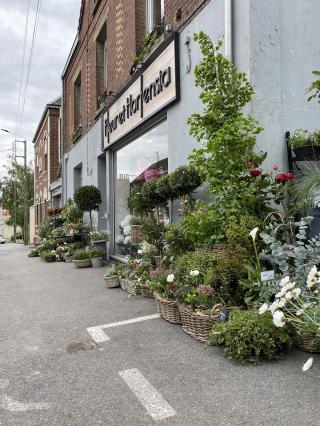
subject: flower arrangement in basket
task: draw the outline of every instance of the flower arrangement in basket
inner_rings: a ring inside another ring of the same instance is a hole
[[[162,318],[166,320],[171,323],[177,324],[181,324],[181,318],[178,306],[177,299],[178,294],[179,290],[175,281],[175,276],[171,273],[167,274],[167,272],[160,270],[156,270],[153,274],[150,285],[153,290],[153,294],[155,299],[158,312]]]
[[[104,276],[104,280],[107,288],[115,288],[120,286],[119,278],[118,273],[114,264],[112,266],[108,268]]]

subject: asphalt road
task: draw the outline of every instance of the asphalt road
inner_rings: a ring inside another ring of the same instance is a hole
[[[91,338],[86,328],[156,314],[154,301],[140,297],[130,298],[120,289],[105,289],[102,269],[75,269],[73,265],[64,263],[48,264],[37,258],[29,259],[23,246],[8,244],[0,246],[0,425],[54,425],[58,426],[71,425],[79,426],[90,425],[174,425],[189,426],[200,425],[320,425],[320,379],[311,372],[302,373],[301,366],[310,355],[296,351],[280,362],[262,364],[256,367],[238,365],[225,359],[220,348],[208,347],[193,340],[178,326],[172,325],[158,318],[105,329],[109,340],[99,344],[93,349],[76,351]],[[315,357],[315,362],[320,363],[320,357]]]

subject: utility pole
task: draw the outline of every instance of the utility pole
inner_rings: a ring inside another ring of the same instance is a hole
[[[16,161],[16,158],[24,158],[24,198],[23,196],[24,202],[24,233],[23,231],[24,239],[24,245],[28,245],[29,241],[29,218],[28,195],[28,183],[27,178],[28,180],[27,171],[27,142],[25,138],[14,141],[14,161]],[[13,216],[14,222],[14,242],[16,242],[17,213],[17,184],[15,178],[13,187],[14,207],[14,212]],[[24,156],[16,156],[16,145],[17,141],[24,144]],[[6,129],[0,129],[3,131],[11,134],[15,136],[20,136]]]

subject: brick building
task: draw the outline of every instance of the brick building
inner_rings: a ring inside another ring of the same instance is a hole
[[[215,42],[222,37],[224,53],[231,58],[237,67],[248,75],[257,93],[248,108],[266,130],[259,136],[257,148],[268,152],[266,167],[277,164],[285,170],[287,166],[285,131],[300,128],[313,128],[318,126],[318,112],[316,106],[305,102],[305,89],[310,83],[312,69],[318,68],[318,48],[320,37],[316,16],[320,13],[320,3],[316,0],[282,0],[181,0],[83,0],[81,4],[78,32],[62,75],[63,91],[63,136],[62,141],[63,201],[73,198],[74,190],[82,184],[92,184],[101,188],[102,204],[94,219],[96,228],[110,231],[110,253],[117,256],[123,252],[119,227],[129,214],[127,199],[134,185],[143,177],[153,173],[164,174],[187,162],[189,153],[199,144],[189,135],[187,120],[190,115],[203,109],[194,79],[194,67],[201,59],[199,47],[193,40],[193,34],[202,30]]]
[[[35,167],[34,174],[35,178],[34,185],[34,194],[35,226],[36,230],[44,218],[48,216],[48,208],[61,206],[61,190],[56,192],[52,197],[51,185],[54,184],[56,189],[59,182],[61,170],[60,161],[61,156],[60,147],[60,121],[61,97],[46,105],[33,139],[34,149]]]

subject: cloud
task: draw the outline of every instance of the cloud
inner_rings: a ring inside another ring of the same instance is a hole
[[[33,159],[33,147],[31,142],[45,106],[49,102],[61,95],[61,75],[76,34],[80,9],[81,0],[43,0],[42,4],[32,65],[24,111],[24,117],[21,128],[20,134],[28,140],[28,158]],[[11,0],[6,2],[0,2],[0,49],[1,53],[0,70],[0,128],[5,128],[14,131],[16,126],[16,119],[18,103],[20,75],[22,62],[22,52],[28,0]],[[1,131],[0,136],[0,169],[3,173],[3,167],[6,162],[7,151],[3,151],[11,147],[13,137]],[[27,57],[28,59],[33,27],[37,0],[31,0],[27,44]]]

